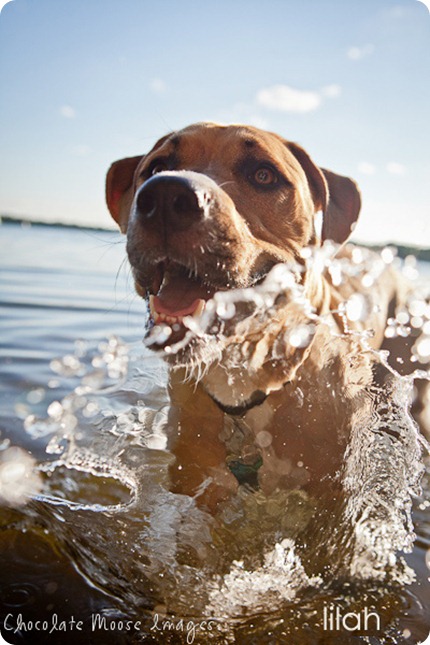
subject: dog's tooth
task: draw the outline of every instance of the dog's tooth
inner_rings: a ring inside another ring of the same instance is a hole
[[[155,307],[154,300],[155,296],[151,294],[149,297],[149,304],[150,314],[155,324],[164,323],[171,325],[182,325],[184,316],[171,316],[165,313],[158,312]],[[194,318],[200,316],[205,306],[205,301],[201,298],[197,307],[192,315]]]
[[[161,320],[161,315],[156,311],[154,303],[154,296],[150,294],[149,298],[149,302],[150,314],[155,324],[159,323]]]
[[[199,303],[192,315],[193,318],[195,318],[199,317],[202,313],[205,307],[205,300],[201,299],[200,299]]]
[[[170,282],[171,276],[170,272],[167,269],[164,273],[162,282],[160,286],[160,289],[165,287]]]

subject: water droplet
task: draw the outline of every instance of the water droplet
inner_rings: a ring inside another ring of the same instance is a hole
[[[48,415],[52,418],[56,420],[60,419],[64,411],[64,409],[62,405],[59,401],[53,401],[49,406],[47,410]]]
[[[308,324],[302,324],[288,332],[287,337],[289,344],[294,347],[298,348],[302,348],[307,347],[310,343],[314,334],[315,329],[313,325]]]
[[[399,321],[397,322],[403,325],[407,324],[409,321],[409,315],[407,311],[403,310],[403,311],[398,312],[396,316],[396,320]]]
[[[352,260],[354,264],[362,264],[363,262],[363,250],[358,247],[354,247],[352,251]]]
[[[342,264],[338,261],[334,261],[330,264],[328,269],[331,277],[331,280],[334,286],[338,286],[343,282],[342,269]]]
[[[430,358],[430,337],[425,336],[418,339],[414,346],[412,350],[419,360],[424,362]]]
[[[345,308],[345,312],[348,319],[353,322],[365,320],[368,315],[369,311],[368,303],[365,297],[361,294],[356,293],[351,296],[346,303]]]
[[[223,301],[217,304],[216,312],[219,317],[227,320],[233,318],[236,312],[236,308],[233,302],[223,302]]]
[[[397,337],[397,332],[395,328],[393,327],[388,326],[385,330],[384,335],[387,338],[393,338]]]
[[[45,396],[45,392],[44,388],[36,388],[32,390],[27,394],[27,400],[30,404],[34,405],[38,404],[43,400]]]
[[[262,430],[262,431],[258,432],[255,438],[256,443],[259,447],[264,448],[265,448],[271,445],[273,440],[272,434],[266,431]]]
[[[413,316],[424,316],[426,311],[427,305],[427,303],[423,300],[417,300],[417,299],[411,301],[408,306],[409,311],[412,317]]]
[[[0,453],[0,499],[10,506],[18,506],[24,504],[32,494],[38,493],[42,489],[42,484],[40,476],[35,469],[36,461],[24,450],[17,447],[11,447]]]
[[[424,319],[420,316],[413,316],[411,319],[411,326],[416,329],[420,329],[423,325],[424,323]]]
[[[99,406],[96,402],[92,402],[90,401],[84,408],[82,412],[83,414],[86,418],[90,418],[96,415],[99,410]]]
[[[313,254],[312,248],[310,247],[304,247],[300,252],[300,254],[302,258],[307,259],[311,258]]]
[[[397,249],[393,247],[385,247],[381,252],[380,254],[383,261],[387,264],[391,264],[393,261],[397,253]]]
[[[413,281],[417,279],[418,275],[417,264],[417,260],[415,256],[410,255],[405,258],[404,263],[402,269],[402,274],[409,280]]]
[[[60,440],[59,438],[55,436],[50,440],[45,449],[46,453],[49,454],[62,454],[64,451],[65,447],[64,445],[60,445]]]
[[[368,288],[370,288],[374,283],[374,278],[370,273],[366,273],[361,280],[363,287]]]

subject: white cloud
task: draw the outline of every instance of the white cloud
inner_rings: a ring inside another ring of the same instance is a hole
[[[340,86],[336,84],[332,84],[327,86],[326,86],[321,89],[321,94],[326,97],[329,98],[336,98],[340,96],[342,91]]]
[[[257,93],[256,102],[261,106],[273,110],[296,113],[305,113],[313,111],[319,108],[322,104],[324,99],[329,98],[336,98],[340,96],[342,91],[340,86],[336,84],[331,84],[323,87],[318,91],[301,90],[285,85],[278,84],[261,90]]]
[[[358,164],[358,172],[365,175],[374,175],[376,172],[376,168],[372,163],[366,162],[365,161]]]
[[[162,79],[156,78],[151,81],[150,85],[150,89],[156,94],[161,94],[165,93],[167,89],[167,85],[166,84]]]
[[[370,44],[365,45],[360,47],[356,46],[350,47],[347,52],[348,58],[355,61],[360,60],[372,54],[374,50],[374,45]]]
[[[288,112],[303,113],[309,112],[318,108],[321,103],[321,97],[318,92],[310,91],[304,91],[295,89],[285,85],[274,85],[274,86],[260,90],[257,95],[257,103],[269,109]]]
[[[71,119],[75,118],[76,114],[76,112],[74,108],[68,105],[63,105],[60,109],[60,113],[63,117]]]
[[[398,175],[404,175],[406,172],[406,167],[402,164],[395,162],[389,162],[386,166],[387,171],[391,174]]]

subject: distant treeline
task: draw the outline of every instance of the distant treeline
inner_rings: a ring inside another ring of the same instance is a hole
[[[9,216],[11,215],[0,215],[0,225],[10,223],[17,224],[21,224],[25,226],[50,227],[72,229],[95,231],[102,231],[109,232],[115,229],[91,226],[85,226],[77,224],[58,222],[54,221],[50,222],[38,220],[33,220],[28,218]]]
[[[410,256],[415,256],[418,260],[430,262],[430,248],[422,248],[414,246],[408,246],[400,245],[396,243],[388,243],[384,245],[373,245],[362,243],[359,244],[376,251],[379,251],[388,246],[397,249],[397,253],[398,257],[403,258]]]
[[[86,227],[79,225],[56,222],[35,221],[28,219],[15,217],[7,215],[0,215],[0,223],[9,223],[20,224],[35,226],[58,227],[75,229],[79,229],[99,231],[110,231],[113,230],[99,227]],[[389,243],[382,245],[372,245],[364,243],[360,243],[360,245],[378,251],[387,246],[393,247],[397,249],[397,255],[402,258],[412,255],[420,260],[430,262],[430,248],[426,248],[411,246],[400,245],[396,243]]]

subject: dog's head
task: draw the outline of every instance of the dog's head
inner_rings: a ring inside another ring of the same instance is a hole
[[[148,154],[120,160],[113,164],[108,172],[106,193],[109,210],[127,237],[127,250],[139,294],[148,299],[151,317],[155,324],[166,323],[174,331],[161,347],[180,341],[185,333],[184,318],[198,315],[217,291],[248,287],[258,284],[275,264],[281,263],[302,262],[300,252],[305,247],[329,239],[341,245],[348,237],[360,211],[360,196],[354,181],[317,167],[302,148],[274,134],[246,126],[226,126],[204,123],[191,126],[160,139]],[[322,232],[318,236],[315,225],[315,213],[323,212]]]

